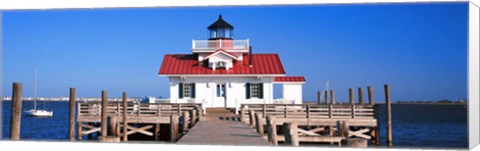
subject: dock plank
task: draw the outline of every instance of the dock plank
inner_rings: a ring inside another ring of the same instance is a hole
[[[189,130],[187,134],[180,139],[177,143],[180,144],[198,144],[221,145],[238,145],[261,146],[270,146],[271,144],[264,138],[259,136],[259,134],[253,129],[243,122],[239,121],[239,117],[233,114],[218,113],[216,114],[211,113],[206,116],[204,120],[197,123],[193,128]]]

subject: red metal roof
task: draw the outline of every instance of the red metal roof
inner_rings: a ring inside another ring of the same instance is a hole
[[[226,51],[222,49],[219,49],[211,53],[204,57],[204,59],[207,59],[212,56],[219,53],[222,53],[233,58],[237,60],[238,56],[237,56],[234,54]]]
[[[245,54],[243,56],[243,61],[233,61],[233,67],[228,70],[224,69],[220,69],[214,70],[210,69],[207,65],[200,65],[198,60],[197,55],[187,54],[168,54],[165,55],[161,66],[159,72],[160,75],[190,74],[194,75],[197,74],[221,74],[225,75],[230,74],[285,74],[285,72],[279,57],[278,54],[252,54],[252,67],[248,66],[249,55]]]
[[[274,80],[276,82],[305,82],[305,78],[302,76],[286,76],[284,77],[275,77]]]

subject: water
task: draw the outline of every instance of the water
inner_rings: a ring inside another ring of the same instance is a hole
[[[467,115],[467,109],[462,105],[423,105],[401,104],[393,104],[392,109],[393,137],[393,143],[394,147],[438,148],[468,148]],[[54,109],[54,116],[51,118],[41,118],[27,117],[22,114],[21,133],[21,139],[26,140],[43,140],[68,141],[68,116],[69,102],[45,102],[47,110]],[[11,106],[11,102],[4,100],[2,114],[3,122],[3,138],[8,139],[9,135]],[[385,106],[380,104],[380,121],[381,145],[386,145],[386,128],[385,123],[386,121]],[[27,101],[23,103],[23,110],[31,109],[33,102]],[[41,108],[43,102],[38,102]]]

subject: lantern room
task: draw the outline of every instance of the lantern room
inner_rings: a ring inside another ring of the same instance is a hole
[[[210,36],[209,40],[213,40],[226,39],[231,40],[233,36],[233,26],[223,20],[222,15],[219,15],[219,16],[218,20],[209,26],[208,28]]]

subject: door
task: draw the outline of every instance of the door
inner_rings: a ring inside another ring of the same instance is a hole
[[[225,83],[221,83],[216,85],[215,104],[214,102],[215,106],[213,107],[226,107],[226,87]]]

